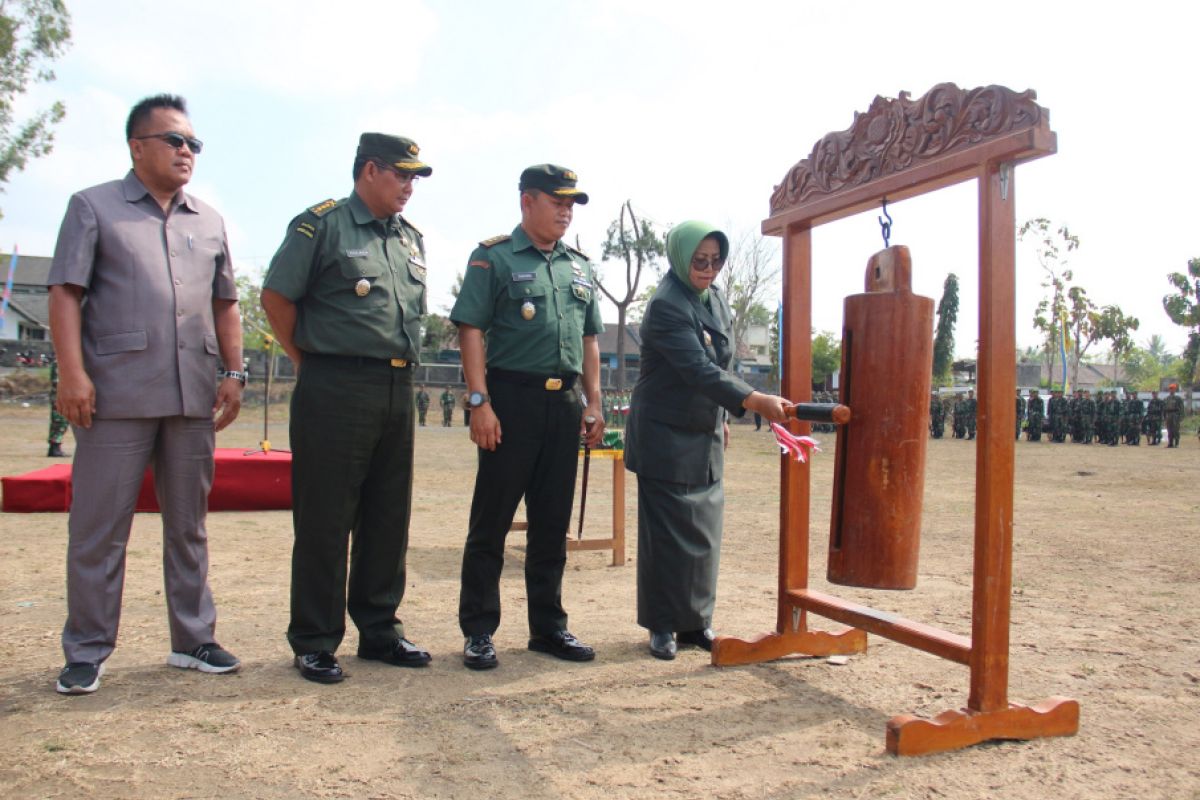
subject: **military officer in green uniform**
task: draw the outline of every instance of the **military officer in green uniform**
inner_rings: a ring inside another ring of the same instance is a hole
[[[528,521],[525,573],[530,649],[574,661],[592,660],[595,651],[568,632],[561,590],[581,435],[593,447],[601,443],[604,431],[597,335],[603,331],[593,268],[585,255],[563,242],[576,203],[585,204],[589,197],[577,188],[576,173],[557,165],[545,164],[524,169],[519,180],[521,222],[510,234],[487,239],[471,254],[460,293],[449,317],[458,326],[469,405],[473,408],[470,437],[478,447],[478,468],[463,559],[459,619],[464,638],[464,664],[470,669],[488,669],[498,664],[492,639],[501,619],[499,585],[505,540],[518,504],[524,498]],[[483,339],[487,335],[486,364]]]
[[[452,417],[456,401],[450,386],[446,386],[439,398],[440,405],[442,409],[443,417],[443,427],[452,427]]]
[[[430,396],[424,384],[419,386],[415,399],[419,418],[419,425],[422,427],[426,426],[426,416],[431,400]]]
[[[363,133],[353,165],[354,189],[348,199],[323,201],[294,218],[267,271],[261,300],[277,339],[297,366],[298,377],[291,404],[290,439],[292,454],[294,541],[292,561],[291,612],[288,637],[300,675],[309,680],[334,684],[345,677],[335,654],[344,634],[346,609],[359,631],[358,657],[398,666],[424,666],[431,655],[408,640],[397,610],[404,593],[411,496],[414,425],[413,369],[419,356],[421,317],[426,311],[426,267],[422,234],[401,215],[419,177],[432,174],[412,139],[378,133]],[[347,535],[353,536],[347,585]]]

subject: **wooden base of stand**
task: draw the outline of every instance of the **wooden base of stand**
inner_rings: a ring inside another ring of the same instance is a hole
[[[715,666],[741,665],[774,660],[790,655],[824,656],[862,653],[867,650],[867,633],[853,627],[834,632],[827,632],[810,630],[780,633],[766,633],[752,639],[740,639],[729,636],[718,636],[714,641],[710,662]]]
[[[1062,697],[1052,697],[1035,706],[1010,705],[1007,709],[989,712],[967,709],[946,711],[931,719],[923,719],[908,715],[895,716],[887,723],[886,746],[888,753],[900,756],[917,756],[959,749],[992,740],[1020,740],[1077,734],[1079,726],[1079,706],[1077,701]]]

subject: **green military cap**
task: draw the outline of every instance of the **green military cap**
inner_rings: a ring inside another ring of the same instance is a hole
[[[418,159],[419,147],[412,139],[380,133],[363,133],[360,137],[357,154],[361,158],[377,159],[402,171],[415,173],[426,177],[432,174],[432,168]]]
[[[570,197],[580,204],[587,204],[589,196],[576,188],[577,176],[573,171],[554,164],[543,164],[528,167],[521,173],[519,187],[520,191],[537,190],[560,197]]]

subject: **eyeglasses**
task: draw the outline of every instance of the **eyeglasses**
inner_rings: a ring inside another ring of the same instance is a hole
[[[697,258],[693,258],[691,262],[691,268],[697,272],[718,271],[724,266],[725,259],[719,257],[711,260]]]
[[[193,154],[199,154],[203,148],[203,142],[195,137],[189,137],[177,132],[168,132],[164,133],[153,134],[131,137],[137,140],[154,139],[158,139],[164,142],[176,150],[180,149],[186,144]]]
[[[398,180],[402,183],[415,183],[419,180],[419,176],[414,173],[405,172],[388,163],[376,160],[371,160],[375,165],[380,168],[393,173]]]

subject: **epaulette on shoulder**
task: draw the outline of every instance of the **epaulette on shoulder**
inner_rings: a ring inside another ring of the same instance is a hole
[[[590,262],[590,258],[581,250],[571,245],[564,242],[566,249],[582,257]]]
[[[419,235],[423,237],[423,232],[408,220],[402,215],[398,215],[400,220],[406,225]]]
[[[499,235],[479,242],[479,245],[484,248],[490,248],[496,245],[511,239],[511,235]]]
[[[309,208],[308,211],[319,218],[324,216],[339,205],[339,201],[331,198]]]

